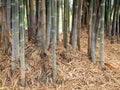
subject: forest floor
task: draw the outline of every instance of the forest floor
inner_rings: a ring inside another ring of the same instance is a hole
[[[120,90],[120,44],[110,44],[109,36],[105,36],[105,63],[106,69],[102,71],[100,64],[100,38],[98,38],[96,54],[97,63],[93,64],[89,59],[87,53],[87,46],[88,37],[87,33],[88,33],[86,29],[82,29],[81,42],[81,49],[80,53],[77,49],[76,55],[72,54],[72,48],[69,44],[69,51],[66,55],[66,52],[63,46],[62,37],[60,43],[57,46],[57,51],[56,49],[57,57],[57,74],[56,81],[57,82],[53,83],[52,78],[52,57],[51,48],[45,53],[47,54],[45,58],[41,59],[40,55],[34,43],[28,42],[25,50],[26,54],[25,53],[26,67],[26,88],[21,87],[20,84],[20,66],[18,62],[17,65],[17,69],[15,70],[15,74],[11,77],[10,71],[11,69],[11,56],[7,56],[3,54],[3,48],[0,48],[0,90],[22,90],[20,89],[29,90]],[[60,36],[61,38],[62,34]]]

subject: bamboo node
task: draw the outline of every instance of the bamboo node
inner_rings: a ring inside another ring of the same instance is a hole
[[[16,34],[19,34],[19,31],[17,31]]]
[[[100,32],[100,34],[104,34],[104,32]]]
[[[23,8],[24,6],[25,5],[20,5],[20,8]]]
[[[105,4],[101,4],[101,6],[105,6]]]
[[[103,18],[100,20],[104,22],[104,18]]]
[[[20,23],[20,27],[21,27],[25,24],[22,23]]]
[[[16,5],[14,4],[16,3],[11,3],[12,6]]]

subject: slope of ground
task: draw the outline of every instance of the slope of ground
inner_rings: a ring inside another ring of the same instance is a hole
[[[7,56],[2,53],[2,48],[0,48],[0,90],[19,90],[23,89],[28,90],[120,90],[120,55],[120,44],[110,44],[109,40],[105,37],[105,60],[106,70],[101,70],[100,63],[100,59],[99,50],[100,39],[98,38],[96,54],[97,64],[94,65],[88,58],[87,55],[87,43],[88,37],[86,29],[82,29],[81,42],[81,52],[77,51],[75,55],[72,54],[72,49],[70,45],[69,46],[69,53],[68,51],[67,55],[65,50],[62,46],[62,41],[57,47],[57,52],[56,50],[57,56],[57,74],[56,81],[57,82],[53,83],[52,78],[52,57],[51,49],[50,47],[49,51],[46,51],[47,57],[43,60],[41,59],[38,51],[34,44],[28,42],[25,51],[26,49],[26,56],[25,54],[26,60],[26,88],[21,87],[20,84],[20,67],[19,62],[14,76],[13,74],[12,78],[10,74],[11,64],[11,57]]]

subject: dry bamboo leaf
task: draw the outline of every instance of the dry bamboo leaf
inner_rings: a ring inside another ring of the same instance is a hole
[[[57,79],[55,84],[52,83],[52,55],[52,51],[51,46],[48,51],[45,51],[48,57],[46,60],[40,58],[40,54],[37,50],[33,39],[31,42],[27,42],[27,45],[25,50],[26,58],[25,56],[26,64],[26,81],[27,85],[25,89],[26,90],[74,90],[100,90],[111,90],[109,89],[115,90],[119,90],[120,86],[120,70],[115,67],[120,67],[120,55],[119,57],[120,51],[120,45],[114,44],[110,45],[110,40],[105,39],[105,52],[106,56],[105,59],[107,62],[106,67],[110,68],[102,72],[101,70],[98,62],[95,66],[88,58],[87,53],[87,31],[85,28],[81,33],[81,52],[77,50],[75,56],[72,52],[72,47],[73,46],[69,45],[69,54],[66,54],[66,50],[63,47],[63,42],[59,43],[56,48],[57,60]],[[12,77],[10,75],[11,61],[12,61],[10,56],[5,56],[7,55],[2,54],[3,49],[1,47],[0,49],[0,84],[3,85],[4,83],[4,87],[0,87],[0,89],[4,90],[5,89],[13,89],[18,90],[22,89],[18,82],[19,82],[20,78],[20,67],[19,62],[16,71],[16,75]],[[96,52],[97,62],[100,61],[100,52],[99,54],[100,49],[99,46],[100,40],[98,39]],[[63,40],[63,34],[61,34],[61,41]],[[117,71],[113,72],[114,69],[117,69]],[[42,82],[43,84],[40,83]]]

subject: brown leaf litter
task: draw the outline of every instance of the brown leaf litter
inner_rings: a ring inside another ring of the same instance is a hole
[[[52,58],[51,47],[48,52],[47,50],[46,52],[47,56],[44,60],[40,58],[40,54],[36,47],[33,43],[29,42],[26,47],[25,51],[26,69],[26,86],[25,88],[21,87],[20,82],[20,66],[18,62],[17,64],[17,68],[15,71],[13,76],[11,76],[11,56],[7,56],[3,54],[2,55],[2,50],[0,47],[0,90],[22,90],[20,89],[29,90],[120,90],[120,67],[119,69],[120,63],[120,45],[116,44],[110,44],[108,39],[105,36],[105,62],[106,70],[101,70],[100,63],[99,47],[100,43],[99,36],[98,38],[96,54],[97,64],[94,64],[88,59],[87,54],[87,31],[85,28],[83,31],[82,29],[81,42],[81,51],[80,53],[77,49],[75,56],[72,52],[72,48],[69,44],[69,52],[70,53],[66,54],[66,50],[63,47],[63,45],[61,41],[59,44],[56,51],[57,55],[57,74],[56,81],[57,82],[53,83],[52,78]]]

